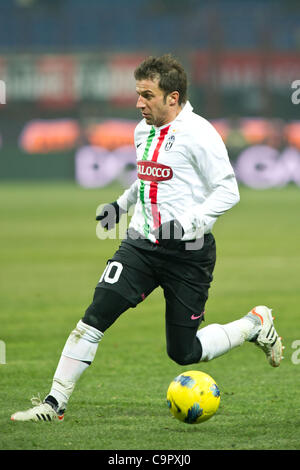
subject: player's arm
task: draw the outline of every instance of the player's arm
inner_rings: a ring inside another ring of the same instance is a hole
[[[124,192],[117,200],[113,202],[102,207],[101,212],[96,216],[96,220],[100,221],[102,227],[108,230],[112,229],[119,222],[121,215],[128,212],[131,206],[135,205],[137,201],[138,197],[138,189],[139,181],[137,178],[134,183],[126,190]],[[139,125],[135,128],[134,137],[135,147],[137,148],[136,144],[137,140]]]
[[[179,218],[179,220],[184,229],[184,235],[183,240],[189,240],[198,228],[205,232],[209,231],[219,216],[226,212],[239,202],[240,198],[236,178],[228,156],[226,148],[220,136],[212,132],[206,141],[204,146],[200,139],[196,141],[193,148],[194,158],[197,165],[199,173],[204,180],[209,192],[209,194],[204,203],[198,206],[194,206]]]
[[[119,206],[124,212],[128,212],[128,211],[132,205],[136,204],[138,195],[138,189],[139,181],[137,178],[134,183],[126,190],[124,192],[116,201]]]
[[[100,213],[96,215],[96,220],[100,222],[103,228],[110,230],[115,226],[115,224],[119,223],[121,215],[128,212],[129,208],[136,203],[137,199],[137,194],[138,180],[136,180],[130,187],[129,189],[125,190],[123,194],[115,201],[105,205],[101,207]]]

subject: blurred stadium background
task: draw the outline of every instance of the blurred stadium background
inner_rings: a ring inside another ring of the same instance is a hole
[[[212,0],[208,1],[192,0],[87,0],[0,0],[0,79],[2,94],[0,109],[0,180],[61,180],[76,181],[81,187],[92,188],[103,187],[117,179],[126,187],[135,177],[135,155],[133,147],[133,129],[139,118],[135,105],[134,68],[145,56],[171,52],[184,63],[190,78],[190,100],[196,112],[211,120],[220,132],[226,144],[240,182],[252,187],[261,188],[283,186],[289,183],[300,185],[300,94],[291,85],[300,78],[300,3],[295,0]]]
[[[300,364],[299,289],[300,104],[300,1],[286,0],[0,0],[0,360],[0,449],[299,449],[300,437],[298,388],[295,366]],[[16,410],[28,408],[31,394],[46,394],[67,336],[89,303],[108,257],[117,247],[120,241],[110,236],[103,243],[95,235],[95,211],[98,204],[112,201],[136,176],[133,130],[140,117],[135,107],[136,98],[133,69],[146,56],[167,52],[175,54],[185,64],[190,80],[190,100],[196,112],[211,120],[220,132],[226,144],[240,184],[242,201],[216,225],[217,246],[220,252],[207,310],[207,322],[224,323],[238,318],[251,307],[262,303],[272,306],[285,346],[285,360],[279,370],[269,367],[258,349],[249,344],[214,362],[201,363],[201,369],[214,377],[223,392],[217,416],[198,430],[182,428],[180,423],[170,419],[165,397],[168,384],[184,369],[168,359],[166,355],[162,290],[157,290],[139,306],[120,318],[105,335],[105,344],[87,377],[75,391],[64,425],[52,427],[17,426],[8,419]]]

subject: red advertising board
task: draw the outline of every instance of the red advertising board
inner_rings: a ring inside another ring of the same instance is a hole
[[[280,90],[290,88],[292,81],[300,77],[300,55],[295,53],[287,53],[247,51],[240,52],[230,51],[209,52],[205,51],[199,51],[193,55],[192,61],[193,81],[195,84],[202,85],[208,84],[214,86],[220,86],[222,91],[231,90],[238,90],[265,85],[270,89]]]

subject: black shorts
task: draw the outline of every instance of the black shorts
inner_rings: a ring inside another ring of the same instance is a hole
[[[209,287],[213,278],[213,274],[216,258],[216,252],[215,239],[211,233],[205,235],[202,249],[192,250],[179,249],[175,250],[168,250],[153,244],[147,240],[139,240],[124,239],[113,257],[109,260],[96,288],[108,289],[116,292],[128,301],[131,307],[135,307],[147,297],[153,290],[159,286],[163,289],[166,305],[166,321],[170,324],[191,327],[198,326],[203,319],[205,306],[208,296]]]

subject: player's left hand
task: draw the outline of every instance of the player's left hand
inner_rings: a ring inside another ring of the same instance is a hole
[[[159,245],[165,248],[172,249],[176,249],[179,245],[184,234],[184,230],[180,223],[176,218],[172,220],[164,223],[159,226],[153,233],[157,240]]]
[[[121,208],[115,200],[114,202],[105,205],[102,209],[101,213],[96,216],[96,220],[100,222],[102,227],[107,230],[111,230],[115,225],[119,223],[120,218],[122,214],[126,213],[126,211]]]

